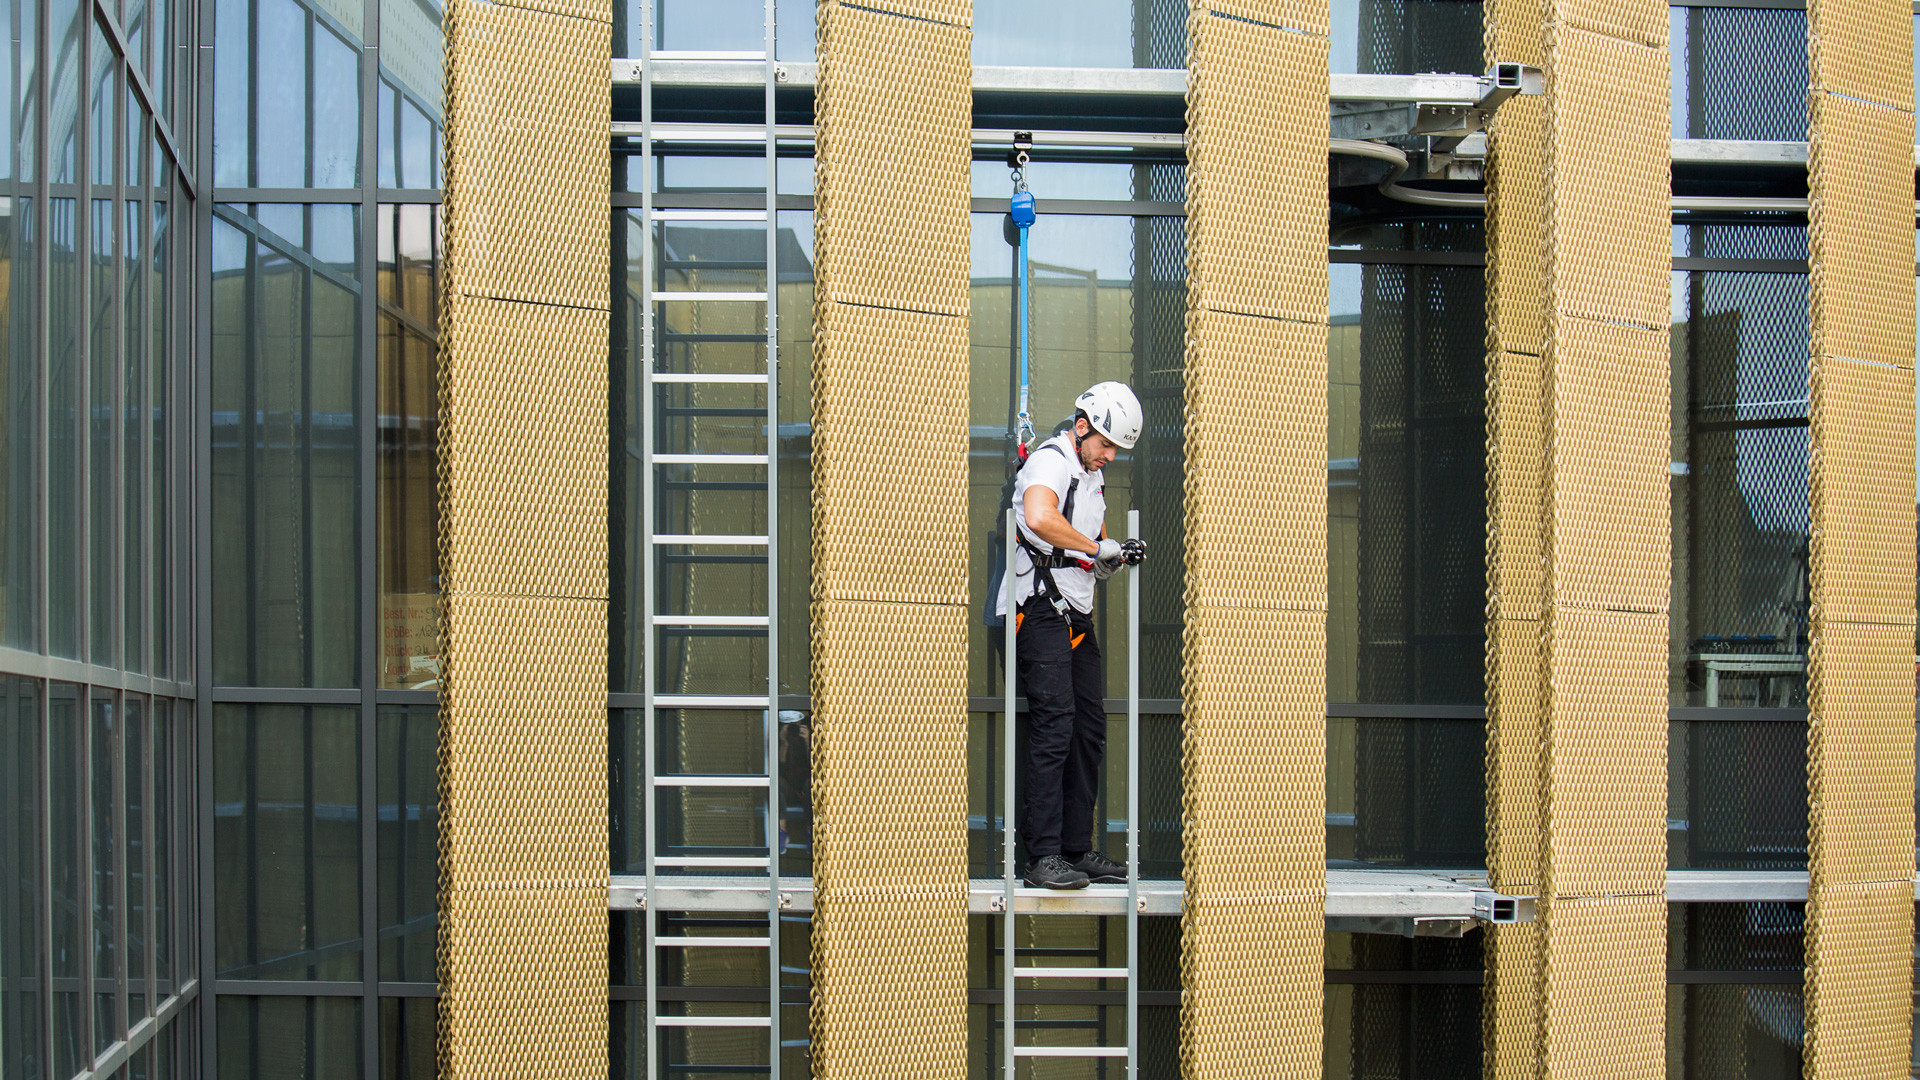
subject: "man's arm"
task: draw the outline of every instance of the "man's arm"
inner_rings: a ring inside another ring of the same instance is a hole
[[[1097,552],[1099,543],[1076,530],[1058,510],[1058,497],[1052,489],[1038,482],[1027,487],[1024,497],[1025,522],[1027,529],[1059,550],[1083,553],[1091,560]]]

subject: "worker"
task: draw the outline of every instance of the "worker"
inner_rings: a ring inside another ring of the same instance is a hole
[[[1018,536],[1013,597],[1017,606],[1015,644],[1017,675],[1029,705],[1025,801],[1018,829],[1027,843],[1026,884],[1045,889],[1079,889],[1091,883],[1125,883],[1128,870],[1099,851],[1093,837],[1093,812],[1106,741],[1105,689],[1101,656],[1091,617],[1095,583],[1145,559],[1146,547],[1140,539],[1112,540],[1106,535],[1103,468],[1136,443],[1143,426],[1143,411],[1134,393],[1121,382],[1099,382],[1079,396],[1069,426],[1033,450],[1017,474],[1013,497]],[[1002,589],[997,608],[1004,616],[1007,597]]]

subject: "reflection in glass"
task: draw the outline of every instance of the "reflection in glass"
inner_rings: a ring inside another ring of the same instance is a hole
[[[129,1023],[136,1023],[146,1015],[144,992],[147,973],[147,894],[151,881],[146,865],[150,852],[146,839],[146,816],[148,812],[147,753],[149,726],[145,699],[129,694],[124,698],[123,733],[123,804],[125,875],[125,971],[130,993],[128,1008]]]
[[[215,183],[224,186],[344,188],[360,183],[360,8],[358,4],[315,7],[298,0],[217,0],[215,8],[214,91]]]
[[[42,582],[38,559],[41,520],[36,492],[41,486],[37,469],[42,452],[37,348],[41,325],[34,313],[38,297],[34,200],[21,198],[0,212],[0,259],[8,280],[4,305],[0,305],[0,520],[0,646],[38,652],[38,600]]]
[[[96,664],[113,665],[118,661],[117,623],[119,599],[117,567],[120,520],[116,487],[118,426],[115,400],[118,395],[119,369],[116,335],[115,270],[118,231],[113,200],[93,200],[90,223],[89,295],[88,378],[88,538],[90,657]]]
[[[213,226],[213,417],[214,671],[217,682],[242,685],[353,686],[358,644],[358,382],[357,283],[331,256],[351,256],[355,207],[295,207],[247,216],[223,206]],[[316,253],[263,223],[262,217],[301,236],[312,229]],[[319,211],[340,210],[339,221]]]
[[[87,947],[81,940],[82,905],[87,903],[87,882],[83,875],[82,803],[87,762],[82,758],[82,707],[79,687],[55,682],[50,685],[48,742],[50,765],[48,799],[50,827],[49,848],[52,937],[49,943],[50,972],[54,980],[52,1061],[56,1075],[71,1076],[92,1055],[81,1050],[85,1033],[80,988]]]
[[[430,706],[380,706],[377,719],[378,833],[380,948],[380,978],[384,981],[435,982],[438,870],[437,710]]]
[[[45,944],[39,915],[46,907],[40,891],[46,883],[41,835],[47,813],[40,776],[43,727],[37,682],[25,679],[0,679],[0,887],[6,898],[0,905],[0,968],[9,975],[0,985],[0,1060],[27,1063],[29,1068],[45,1061],[45,996],[37,974],[41,971]]]
[[[1485,866],[1485,724],[1479,720],[1332,718],[1327,721],[1326,822],[1329,865],[1469,869]]]
[[[150,289],[151,333],[150,359],[151,415],[150,453],[152,494],[150,504],[151,540],[151,652],[155,677],[170,677],[174,670],[171,656],[173,603],[172,539],[173,509],[172,376],[174,372],[172,337],[175,296],[170,287],[172,261],[169,255],[168,203],[158,200],[151,205],[152,225]]]
[[[295,997],[220,995],[218,999],[218,1046],[212,1049],[220,1075],[244,1077],[254,1080],[361,1080],[361,999],[357,997]]]
[[[1329,535],[1328,700],[1391,704],[1480,704],[1484,699],[1485,587],[1485,351],[1483,326],[1454,315],[1484,305],[1483,270],[1474,266],[1330,264],[1329,399]]]
[[[379,291],[378,342],[379,387],[377,551],[381,647],[380,687],[427,690],[438,685],[441,658],[437,464],[437,330],[438,296],[437,208],[429,205],[379,206],[377,219]]]
[[[413,0],[381,0],[379,10],[378,186],[385,188],[431,189],[439,187],[443,41],[440,4],[422,4]]]
[[[149,448],[147,315],[143,305],[146,261],[146,209],[140,201],[124,202],[121,397],[121,506],[123,538],[119,589],[120,615],[123,629],[122,666],[128,671],[147,672],[146,649],[149,556],[146,542],[149,536],[146,452]]]
[[[119,861],[124,843],[119,813],[115,758],[122,729],[116,703],[107,693],[96,690],[91,699],[90,837],[92,896],[92,968],[95,991],[94,1053],[101,1053],[125,1032],[118,1018],[114,988],[120,951]]]
[[[1186,66],[1187,7],[1162,0],[1070,0],[1044,5],[1025,4],[1010,0],[982,0],[973,7],[973,63],[977,65],[1045,67],[1138,68],[1182,68]]]
[[[1668,1075],[1682,1080],[1747,1080],[1751,1078],[1789,1078],[1801,1076],[1804,1035],[1803,982],[1803,905],[1783,903],[1669,904],[1668,933],[1670,981],[1667,1013]]]
[[[1766,870],[1801,870],[1808,862],[1807,735],[1805,724],[1796,720],[1774,721],[1699,720],[1671,722],[1669,735],[1668,864],[1670,868]]]
[[[357,980],[361,972],[359,750],[357,710],[343,707],[244,705],[217,705],[214,711],[214,786],[215,962],[219,978]]]
[[[436,1046],[436,999],[428,997],[386,998],[379,999],[380,1021],[380,1080],[436,1080],[438,1065]]]
[[[1807,276],[1803,273],[1704,271],[1675,274],[1677,324],[1672,335],[1675,408],[1673,503],[1672,703],[1699,706],[1797,707],[1805,705],[1809,574]],[[1704,257],[1804,258],[1804,229],[1715,229],[1695,226],[1681,239],[1688,251]]]

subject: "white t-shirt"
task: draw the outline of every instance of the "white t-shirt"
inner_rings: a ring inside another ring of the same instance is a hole
[[[1077,479],[1071,525],[1088,538],[1099,540],[1106,508],[1102,473],[1086,471],[1079,459],[1070,430],[1035,447],[1016,477],[1013,499],[1017,526],[1023,537],[1042,553],[1052,552],[1054,547],[1027,527],[1024,495],[1033,484],[1043,485],[1054,492],[1057,508],[1064,509],[1068,487]],[[1090,572],[1076,567],[1053,568],[1053,579],[1063,597],[1079,612],[1092,613],[1095,580]],[[1015,550],[1015,603],[1023,603],[1035,593],[1037,584],[1032,561],[1024,547]],[[1004,588],[996,599],[996,612],[1004,616],[1006,603]],[[1090,561],[1091,555],[1075,552],[1076,557]]]

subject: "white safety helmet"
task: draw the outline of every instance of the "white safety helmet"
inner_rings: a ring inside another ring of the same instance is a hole
[[[1081,394],[1075,402],[1076,417],[1085,415],[1094,429],[1119,447],[1129,449],[1134,447],[1143,429],[1144,412],[1136,396],[1123,382],[1105,381],[1094,385]]]

